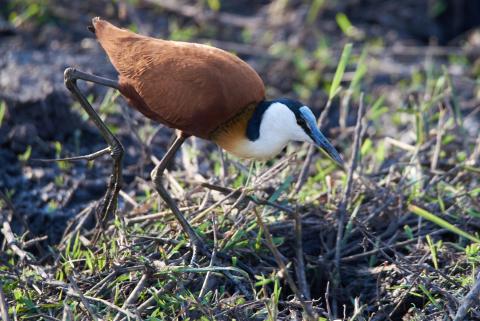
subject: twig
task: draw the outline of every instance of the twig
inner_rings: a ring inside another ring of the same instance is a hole
[[[385,246],[368,251],[361,253],[341,258],[341,262],[351,262],[359,259],[365,257],[370,256],[379,252],[383,250],[386,250],[404,246],[407,245],[417,242],[417,239],[410,239],[408,240],[403,241],[387,246]],[[440,229],[427,234],[419,235],[420,238],[424,238],[427,235],[433,236],[434,235],[444,233],[448,231],[449,230],[444,229]]]
[[[334,261],[335,267],[335,279],[338,284],[340,278],[340,264],[344,224],[347,207],[349,201],[352,188],[353,179],[353,175],[358,163],[358,155],[360,147],[362,127],[362,123],[364,112],[364,98],[362,93],[360,97],[360,100],[355,131],[354,142],[351,161],[348,169],[348,173],[346,185],[338,210],[338,227],[336,239],[335,257]],[[336,303],[333,306],[335,318],[337,316],[336,311]],[[336,296],[333,297],[335,302]]]
[[[26,318],[35,318],[37,320],[42,320],[58,321],[62,321],[57,318],[56,318],[44,313],[39,313],[32,315]],[[15,321],[18,320],[16,319],[15,319]],[[16,316],[14,317],[16,318]]]
[[[63,312],[62,321],[74,321],[74,318],[70,307],[65,301],[64,303],[64,308]]]
[[[27,248],[37,244],[40,242],[44,241],[48,239],[48,237],[49,236],[46,235],[42,236],[36,237],[27,241],[23,242],[22,248]]]
[[[177,240],[163,237],[159,237],[147,235],[142,235],[132,234],[131,237],[142,239],[152,240],[160,243],[173,245],[177,245],[182,244],[182,241]]]
[[[302,231],[301,220],[301,216],[297,208],[295,212],[295,237],[296,267],[297,277],[300,289],[306,301],[310,300],[310,291],[307,282],[305,271],[305,267],[303,253]]]
[[[135,223],[137,223],[145,221],[158,220],[156,219],[162,218],[166,216],[173,216],[173,215],[170,210],[166,210],[159,212],[150,214],[142,215],[132,216],[125,218],[125,221],[127,225]],[[190,206],[180,207],[179,209],[182,211],[194,210],[199,206],[195,205],[194,206]]]
[[[166,216],[170,216],[173,215],[170,210],[167,210],[156,213],[148,214],[139,216],[135,216],[131,218],[126,218],[124,222],[128,225],[145,221],[148,221],[157,220]],[[185,208],[181,208],[182,211]]]
[[[474,166],[477,164],[480,164],[480,135],[479,135],[475,143],[475,147],[474,150],[472,154],[469,158],[467,162],[467,164]]]
[[[215,261],[218,247],[217,228],[216,221],[215,212],[212,217],[213,231],[214,240],[214,244],[213,248],[210,262],[209,267],[211,267],[215,265]],[[211,271],[207,272],[207,273],[202,286],[199,296],[201,298],[203,297],[205,292],[208,285],[208,282],[211,275]]]
[[[413,274],[412,270],[411,268],[416,266],[402,254],[394,249],[393,247],[374,237],[371,234],[363,224],[363,223],[355,219],[355,222],[360,232],[365,236],[367,241],[374,247],[381,245],[382,247],[378,249],[381,255],[388,261],[392,264],[397,266],[406,273]],[[426,270],[432,274],[437,274],[443,277],[447,281],[456,287],[467,289],[462,284],[454,280],[446,274],[440,270],[434,269],[427,264],[422,264],[420,268],[422,271]],[[396,259],[392,259],[383,249],[385,247],[394,252]],[[408,268],[397,261],[400,259],[407,263]],[[378,240],[380,244],[378,244],[372,239]]]
[[[7,304],[3,290],[3,284],[0,283],[0,315],[2,320],[6,321],[10,321],[8,314],[8,304]]]
[[[463,299],[461,304],[455,316],[454,321],[460,321],[465,320],[465,318],[470,308],[477,304],[477,308],[480,300],[480,272],[479,272],[476,277],[475,283],[474,284],[471,289]]]
[[[294,210],[288,207],[268,200],[262,199],[257,198],[251,195],[245,195],[246,198],[258,205],[267,205],[276,208],[289,214],[294,214]],[[208,183],[202,182],[200,185],[206,188],[220,192],[225,194],[229,194],[232,197],[237,197],[243,193],[245,190],[240,188],[235,190],[229,188]]]
[[[217,207],[223,203],[235,194],[236,194],[236,190],[231,190],[233,191],[218,201],[209,206],[208,208],[192,213],[193,219],[190,220],[190,223],[193,224],[202,220],[203,220],[204,216],[210,213]],[[228,214],[223,214],[226,215]]]
[[[44,278],[48,278],[48,275],[44,269],[39,265],[31,264],[35,259],[35,258],[31,253],[27,252],[20,248],[17,244],[18,243],[12,230],[6,215],[0,213],[0,220],[1,232],[4,236],[7,244],[10,248],[22,261],[25,260],[25,262],[29,264],[31,268],[35,270],[38,274]],[[8,207],[13,211],[14,211],[13,205],[11,204],[9,199],[0,191],[0,199],[2,199],[6,202]]]
[[[107,307],[111,309],[122,313],[126,316],[130,318],[130,320],[134,319],[137,317],[128,311],[119,307],[112,303],[106,300],[99,298],[88,296],[84,296],[84,298],[90,301],[101,303]],[[70,292],[68,294],[72,296],[78,297],[78,294]]]
[[[94,293],[94,291],[97,291],[97,293],[100,293],[103,288],[108,285],[107,282],[109,282],[118,275],[119,272],[116,270],[114,270],[111,272],[99,282],[94,285],[93,287],[86,291],[86,294]]]
[[[62,289],[67,290],[67,295],[73,297],[78,298],[87,309],[90,314],[94,320],[100,321],[97,316],[93,312],[93,311],[87,301],[91,301],[95,302],[100,303],[111,309],[122,313],[126,316],[131,319],[135,319],[137,317],[125,309],[123,309],[108,301],[100,298],[84,295],[79,289],[72,277],[67,276],[71,283],[70,285],[60,281],[50,281],[46,280],[45,283]]]
[[[306,304],[305,299],[302,293],[300,292],[290,274],[282,258],[282,256],[274,244],[272,237],[268,228],[264,223],[261,216],[255,207],[253,201],[248,205],[251,206],[257,218],[257,222],[263,231],[268,246],[274,257],[276,262],[280,269],[280,272],[285,276],[290,288],[294,293],[300,302],[306,314],[308,320],[316,320],[317,318],[311,308],[311,306]]]
[[[164,286],[151,295],[151,297],[141,304],[137,309],[138,312],[141,313],[151,306],[156,304],[157,300],[157,298],[162,296],[165,293],[171,292],[174,288],[177,283],[175,280],[171,280],[173,281],[170,281]],[[125,318],[121,319],[125,321]]]
[[[255,178],[253,183],[255,183],[251,185],[257,188],[258,188],[265,183],[268,182],[275,176],[280,172],[286,168],[293,162],[296,157],[296,153],[291,153],[293,154],[288,155],[274,165],[270,167],[266,167],[267,169]]]
[[[413,152],[415,152],[416,148],[416,147],[406,143],[393,138],[387,136],[385,139],[385,143],[395,146],[406,151]]]
[[[20,259],[21,260],[28,260],[30,257],[27,252],[26,252],[20,248],[17,244],[17,242],[9,224],[5,216],[6,215],[0,215],[0,219],[2,223],[1,225],[2,225],[1,231],[5,238],[7,244],[11,249]]]
[[[138,298],[145,287],[146,283],[148,279],[148,273],[145,272],[142,276],[135,288],[133,290],[125,301],[122,306],[122,309],[128,309],[129,306],[135,303],[135,302]],[[118,321],[123,316],[120,312],[115,316],[114,321]]]
[[[331,310],[329,301],[330,287],[330,283],[328,280],[327,283],[325,295],[326,307],[328,315],[329,320],[333,320],[333,315]]]
[[[10,218],[0,212],[0,223],[1,232],[4,233],[5,238],[12,251],[18,255],[22,260],[26,257],[29,259],[33,258],[33,255],[21,249],[17,246],[17,242],[11,228],[10,223]],[[7,195],[0,191],[0,200],[3,200],[5,204],[10,211],[12,215],[16,217],[21,223],[27,232],[28,230],[28,225],[23,216],[18,214],[13,204]],[[33,267],[38,271],[42,271],[43,275],[47,274],[39,267]],[[36,245],[37,249],[41,254],[43,251],[41,247],[37,244]]]
[[[68,244],[69,239],[70,239],[76,235],[84,225],[89,217],[94,212],[94,208],[98,205],[98,201],[93,201],[95,202],[92,202],[87,206],[80,212],[78,213],[72,221],[73,222],[80,218],[78,222],[75,226],[74,230],[68,233],[63,232],[65,233],[64,234],[62,238],[62,242],[60,242],[59,251],[63,250],[65,245]],[[71,227],[72,225],[68,226]]]
[[[410,282],[409,280],[410,285],[408,287],[401,295],[397,300],[397,301],[394,307],[390,312],[388,316],[389,319],[391,319],[394,315],[398,309],[403,304],[406,297],[410,294],[412,290],[417,284],[417,280],[418,280],[420,276],[418,273]]]
[[[94,321],[98,321],[98,317],[95,313],[91,308],[85,297],[79,288],[72,276],[68,276],[68,278],[71,284],[70,289],[73,295],[79,298],[86,309]]]
[[[362,316],[366,305],[360,305],[360,301],[359,297],[355,297],[354,302],[354,311],[353,315],[349,318],[349,321],[353,321],[357,319],[358,316],[359,320],[366,320],[360,317]]]
[[[134,208],[138,208],[139,206],[139,204],[129,195],[124,191],[122,190],[119,191],[119,196],[121,196],[127,203],[131,204]]]

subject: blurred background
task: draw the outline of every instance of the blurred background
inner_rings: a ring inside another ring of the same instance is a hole
[[[302,100],[319,115],[329,99],[329,91],[344,45],[353,44],[351,56],[342,79],[342,91],[333,103],[324,127],[327,134],[344,155],[349,159],[360,93],[364,92],[369,124],[362,148],[362,173],[378,179],[394,172],[410,159],[412,150],[401,143],[423,151],[418,164],[427,168],[426,181],[466,160],[478,165],[480,117],[480,1],[464,0],[279,0],[272,1],[226,0],[124,0],[110,1],[0,0],[0,190],[10,201],[18,215],[9,218],[14,232],[29,238],[42,237],[41,247],[54,246],[63,239],[77,214],[102,197],[111,166],[108,157],[93,163],[42,163],[34,159],[86,154],[104,148],[105,144],[78,104],[72,100],[63,83],[63,70],[70,66],[98,75],[115,78],[116,73],[92,34],[86,28],[93,17],[99,16],[119,26],[153,37],[209,44],[235,53],[255,68],[266,84],[268,97],[288,97]],[[147,119],[127,107],[118,94],[101,87],[82,83],[81,88],[126,148],[123,196],[118,207],[125,213],[131,213],[133,204],[146,204],[142,211],[157,210],[159,205],[151,205],[148,200],[152,192],[147,182],[155,159],[161,157],[171,140],[172,131]],[[184,179],[208,179],[240,186],[241,182],[235,173],[247,171],[243,163],[233,158],[225,173],[220,166],[221,156],[213,144],[200,140],[191,140],[179,155],[171,169],[181,184],[168,180],[183,205],[187,207],[198,191],[189,192]],[[322,207],[327,193],[341,187],[342,181],[333,184],[324,177],[332,174],[335,179],[335,168],[315,154],[306,185],[297,195],[300,203],[319,217],[307,232],[306,253],[316,257],[325,254],[335,241],[332,225],[336,218],[328,215],[329,207]],[[370,215],[359,213],[376,232],[391,229],[391,235],[404,235],[405,218],[400,201],[397,209]],[[373,291],[375,276],[371,276],[368,286],[346,281],[336,303],[348,305],[348,312],[353,311],[351,298],[358,295],[371,303],[377,298]],[[316,275],[311,291],[316,298],[322,298],[329,275]],[[395,294],[389,293],[390,317],[400,320],[410,309],[409,301],[403,310],[395,306]],[[478,172],[470,179],[453,181],[473,188],[478,182]],[[263,192],[270,196],[282,182],[273,180]],[[419,193],[417,189],[414,195],[427,203],[439,196]],[[440,124],[444,141],[440,152],[435,150]],[[293,186],[301,166],[301,161],[291,168]],[[474,229],[469,220],[456,217],[466,230]],[[478,199],[470,208],[478,225]],[[370,312],[381,316],[381,308],[372,303]],[[36,256],[49,258],[47,251],[36,248]],[[325,262],[311,260],[310,272]],[[318,230],[327,231],[321,245],[318,241]],[[376,198],[372,196],[363,200],[374,207]],[[351,239],[358,244],[363,236],[357,235]],[[287,233],[283,224],[276,234]],[[443,311],[434,304],[431,313]],[[466,205],[450,200],[456,208]],[[351,276],[345,280],[358,280],[358,275]],[[411,226],[420,226],[415,217]],[[401,168],[397,176],[407,175]],[[95,225],[91,217],[86,226]],[[377,263],[365,262],[367,268]],[[402,201],[413,195],[406,193]],[[333,194],[328,203],[340,194]]]

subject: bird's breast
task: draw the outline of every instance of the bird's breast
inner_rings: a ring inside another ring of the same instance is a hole
[[[249,159],[260,160],[262,161],[270,159],[278,155],[286,145],[286,142],[272,141],[262,141],[264,140],[251,141],[247,138],[241,138],[226,146],[220,146],[225,149],[232,154],[240,158]]]
[[[270,159],[278,155],[288,142],[288,139],[282,135],[272,131],[263,132],[257,139],[252,140],[247,137],[247,125],[255,110],[256,105],[250,105],[239,114],[213,132],[210,139],[228,152],[238,157],[247,159],[264,160]]]

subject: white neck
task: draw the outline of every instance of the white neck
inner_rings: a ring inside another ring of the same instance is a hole
[[[264,160],[272,158],[282,151],[289,141],[300,141],[313,142],[297,123],[295,115],[288,107],[281,103],[277,102],[269,106],[263,115],[260,127],[258,140],[252,141],[246,138],[239,144],[235,148],[232,152],[238,156],[245,158],[251,158],[259,160]]]

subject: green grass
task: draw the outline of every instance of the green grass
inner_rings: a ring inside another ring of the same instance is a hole
[[[340,111],[340,126],[326,133],[348,160],[352,154],[353,128],[348,116],[356,112],[361,91],[368,106],[365,121],[367,127],[360,151],[360,162],[354,177],[343,235],[338,287],[331,288],[337,278],[333,269],[339,204],[348,177],[329,160],[316,153],[307,180],[298,193],[294,193],[294,183],[307,153],[298,145],[288,147],[286,154],[269,163],[251,164],[227,155],[225,182],[227,188],[238,189],[262,204],[254,205],[272,233],[273,242],[285,258],[289,273],[298,284],[296,260],[295,210],[302,218],[305,272],[313,301],[312,306],[319,320],[329,320],[327,304],[341,316],[345,305],[347,320],[368,320],[378,313],[396,313],[410,320],[426,320],[435,315],[449,315],[449,309],[456,309],[449,296],[460,302],[473,283],[480,260],[480,241],[477,229],[480,217],[478,202],[480,179],[479,164],[468,159],[475,147],[475,139],[465,135],[463,107],[471,95],[454,86],[456,80],[448,72],[449,65],[434,65],[401,79],[392,77],[387,88],[377,87],[374,81],[375,52],[383,43],[371,38],[371,45],[338,44],[318,36],[314,47],[290,48],[284,43],[273,43],[266,52],[273,53],[272,61],[286,62],[295,94],[319,107],[327,101]],[[84,215],[96,216],[87,212],[73,219],[59,244],[40,243],[44,253],[26,243],[34,236],[24,232],[15,233],[16,242],[4,244],[0,256],[0,285],[8,303],[10,317],[16,314],[19,320],[61,319],[70,310],[74,320],[97,318],[107,320],[137,312],[145,320],[189,319],[194,320],[284,320],[301,316],[304,311],[268,249],[265,232],[258,225],[248,199],[240,200],[237,195],[225,199],[226,194],[198,186],[203,178],[210,179],[213,184],[222,185],[223,166],[217,149],[200,142],[200,147],[184,146],[183,154],[169,170],[168,188],[174,195],[187,218],[209,246],[231,256],[230,260],[206,258],[200,255],[194,265],[190,265],[192,254],[188,241],[173,217],[148,183],[148,175],[139,171],[129,171],[130,179],[123,189],[138,205],[133,205],[121,199],[118,216],[110,221],[96,244],[92,244],[92,231],[82,224]],[[105,121],[122,119],[120,107],[112,90],[104,97],[88,96]],[[144,142],[155,132],[155,127],[144,120],[132,129],[110,123],[110,127],[124,139],[134,137]],[[169,24],[172,39],[193,40],[202,35],[203,27],[171,19]],[[307,21],[312,25],[325,7],[325,1],[308,1]],[[72,165],[59,163],[63,174],[55,179],[56,191],[63,191]],[[57,157],[69,152],[67,142],[51,141],[49,145]],[[346,16],[339,14],[336,20],[347,36],[353,26]],[[109,170],[110,163],[102,162],[83,166],[84,171]],[[27,169],[32,150],[29,145],[18,157]],[[55,199],[47,199],[47,210],[53,214],[62,205]],[[145,276],[145,282],[130,305],[123,306]],[[437,168],[431,168],[438,136],[440,149]],[[223,9],[220,1],[202,2],[213,11]],[[5,104],[0,103],[0,125],[8,121]],[[79,132],[74,140],[77,149],[88,143]],[[132,218],[157,213],[158,218],[132,222]],[[0,214],[14,215],[3,199]],[[14,244],[28,253],[28,259],[20,259]],[[190,173],[184,166],[198,163],[199,172]],[[441,135],[437,136],[440,117],[445,117]],[[449,63],[466,63],[461,57],[453,57]],[[153,165],[147,158],[143,170]],[[472,307],[471,316],[478,312],[478,307]],[[245,264],[252,270],[250,275],[244,270]],[[274,173],[267,171],[279,164]],[[16,195],[8,193],[9,200]]]

